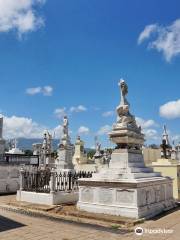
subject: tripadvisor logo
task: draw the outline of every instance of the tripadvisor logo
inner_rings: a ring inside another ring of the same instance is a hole
[[[139,227],[135,228],[135,234],[138,235],[142,235],[144,231],[143,228]]]

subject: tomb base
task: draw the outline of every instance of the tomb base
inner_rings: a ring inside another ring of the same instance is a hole
[[[117,180],[111,181],[89,179],[83,179],[79,180],[79,200],[77,206],[79,210],[83,210],[88,212],[99,213],[121,216],[133,218],[144,218],[148,219],[162,212],[170,209],[176,206],[175,205],[173,197],[172,186],[172,179],[168,178],[160,177],[155,177],[151,178],[127,180]]]

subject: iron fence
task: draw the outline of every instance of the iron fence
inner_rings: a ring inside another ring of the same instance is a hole
[[[24,171],[23,182],[23,189],[24,191],[41,192],[47,193],[50,192],[50,179],[51,173],[48,171],[38,171],[32,172],[26,171],[25,173]]]
[[[83,172],[74,172],[76,173],[69,172],[65,172],[58,174],[56,173],[55,179],[56,177],[55,184],[55,191],[67,191],[78,190],[78,179],[81,178],[91,178],[92,176],[92,172],[87,172],[81,171]]]
[[[48,193],[51,191],[51,186],[53,186],[55,192],[62,191],[70,192],[73,191],[78,190],[78,179],[83,178],[91,178],[92,176],[92,172],[87,172],[83,171],[77,172],[59,172],[61,173],[46,171],[48,170],[39,170],[35,171],[31,171],[33,172],[28,171],[24,171],[22,175],[22,187],[23,191],[37,192]],[[53,180],[53,185],[52,183]]]

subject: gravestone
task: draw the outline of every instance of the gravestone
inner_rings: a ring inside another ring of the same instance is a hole
[[[153,172],[152,168],[146,167],[144,161],[142,153],[142,147],[144,143],[144,136],[141,131],[141,127],[137,126],[135,118],[130,112],[130,105],[127,100],[128,87],[125,81],[121,80],[119,84],[121,96],[121,101],[117,109],[117,120],[109,134],[110,140],[117,145],[112,153],[108,169],[102,169],[99,173],[94,173],[92,178],[88,179],[79,179],[79,200],[77,205],[78,209],[90,212],[114,215],[118,215],[135,218],[149,218],[156,215],[164,210],[173,208],[175,206],[173,198],[172,187],[172,179],[160,176],[161,173]],[[91,197],[87,199],[84,195],[89,191]]]

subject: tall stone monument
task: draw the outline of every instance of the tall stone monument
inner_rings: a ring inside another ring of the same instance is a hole
[[[58,156],[55,162],[55,164],[57,168],[58,171],[67,170],[65,171],[70,171],[75,168],[74,167],[72,161],[74,151],[74,147],[71,143],[69,133],[69,128],[68,130],[69,124],[69,122],[67,116],[65,116],[63,120],[63,135],[60,141],[60,143],[58,149]]]
[[[39,155],[40,159],[39,165],[42,167],[52,167],[54,162],[52,156],[52,136],[47,130],[44,134],[44,137],[43,142],[41,146],[40,157]]]
[[[6,142],[3,138],[3,117],[0,116],[0,161],[3,161],[3,156],[5,152],[5,144]]]
[[[98,173],[94,173],[92,178],[88,179],[79,179],[79,200],[77,206],[80,210],[84,210],[89,212],[109,214],[112,215],[118,215],[135,218],[149,218],[167,209],[174,207],[174,204],[172,188],[172,179],[160,176],[160,173],[153,172],[152,168],[146,167],[144,161],[142,153],[142,146],[144,143],[144,136],[141,132],[141,127],[137,126],[135,118],[130,112],[130,105],[126,98],[128,91],[128,87],[125,81],[121,80],[119,84],[121,96],[121,101],[117,109],[117,121],[113,126],[112,130],[109,134],[111,141],[117,145],[112,153],[108,169],[103,169]]]
[[[88,163],[87,162],[87,153],[86,155],[84,147],[84,143],[81,139],[80,136],[78,136],[75,143],[75,150],[73,158],[73,164],[74,166],[84,164]]]
[[[172,148],[169,142],[169,137],[167,132],[166,125],[164,125],[163,128],[162,140],[161,149],[162,149],[161,153],[161,157],[165,159],[171,158],[171,150]]]

